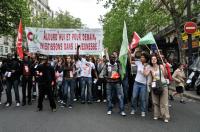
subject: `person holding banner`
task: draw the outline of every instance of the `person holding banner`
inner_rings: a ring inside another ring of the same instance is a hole
[[[80,80],[81,76],[80,75],[80,70],[81,62],[77,56],[74,57],[75,63],[75,67],[76,71],[75,69],[76,76],[75,81],[75,87],[74,92],[75,90],[75,96],[74,101],[76,101],[80,99],[81,95],[81,89],[80,82],[81,78]]]
[[[87,101],[89,105],[90,104],[92,103],[92,70],[96,69],[95,68],[95,67],[94,63],[90,62],[89,61],[89,56],[83,56],[83,57],[82,59],[79,55],[79,52],[80,44],[77,48],[77,57],[78,57],[80,61],[81,59],[80,71],[81,81],[80,79],[81,93],[81,103],[84,104],[85,104],[86,100]],[[85,93],[86,87],[87,85],[87,98],[85,98]],[[95,72],[96,75],[95,75],[97,78],[97,73]]]
[[[146,109],[146,104],[147,90],[148,76],[150,72],[150,65],[148,64],[149,56],[146,52],[142,52],[141,55],[140,60],[131,61],[137,66],[137,72],[135,80],[133,87],[132,100],[132,109],[131,114],[134,115],[137,109],[137,102],[138,96],[139,96],[141,104],[141,116],[144,117],[145,117]],[[133,57],[135,57],[136,52],[140,49],[136,48],[134,52]]]

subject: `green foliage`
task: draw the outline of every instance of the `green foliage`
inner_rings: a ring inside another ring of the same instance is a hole
[[[42,24],[44,28],[81,28],[83,25],[80,19],[79,18],[75,18],[69,14],[69,12],[65,11],[67,12],[60,11],[55,13],[55,17],[48,16],[47,14],[43,13],[40,15],[32,18],[32,21],[29,26],[34,27],[42,27]]]
[[[199,2],[195,4],[193,10],[191,11],[195,14],[196,14],[200,13],[200,2]]]
[[[134,0],[114,0],[109,1],[109,0],[105,4],[111,3],[109,4],[113,6],[112,7],[111,10],[105,15],[103,20],[104,38],[104,46],[109,48],[109,52],[112,52],[120,49],[122,40],[122,36],[123,22],[126,21],[127,25],[128,34],[129,38],[129,42],[130,42],[132,38],[132,34],[135,30],[141,37],[143,36],[148,32],[156,29],[159,27],[166,26],[169,22],[171,18],[170,19],[169,13],[168,13],[164,10],[158,10],[153,0],[145,0],[141,3],[140,4],[135,2],[132,1]]]
[[[28,5],[26,0],[1,0],[0,3],[0,35],[9,35],[16,36],[17,31],[20,19],[21,18],[22,18],[23,26],[28,25],[26,24],[30,23],[30,11],[27,5]]]

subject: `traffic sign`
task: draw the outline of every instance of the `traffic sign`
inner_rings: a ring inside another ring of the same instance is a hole
[[[193,22],[186,22],[184,26],[184,31],[188,34],[194,34],[192,33],[196,32],[197,28],[197,24]]]

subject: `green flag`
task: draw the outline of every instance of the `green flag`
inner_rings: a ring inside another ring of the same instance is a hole
[[[128,54],[128,40],[127,33],[126,22],[124,21],[123,36],[123,40],[121,46],[119,57],[119,59],[121,66],[122,70],[121,68],[121,79],[123,79],[126,73],[126,69]]]
[[[150,32],[142,38],[140,40],[139,45],[145,45],[152,44],[156,44],[156,42],[153,36],[152,32]]]

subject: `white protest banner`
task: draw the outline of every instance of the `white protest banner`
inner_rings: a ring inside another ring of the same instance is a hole
[[[34,53],[38,53],[46,55],[69,55],[76,54],[76,51],[77,45],[80,45],[80,54],[88,54],[99,55],[102,51],[103,32],[102,29],[58,29],[38,28],[26,27],[25,30],[28,44],[29,52]]]

